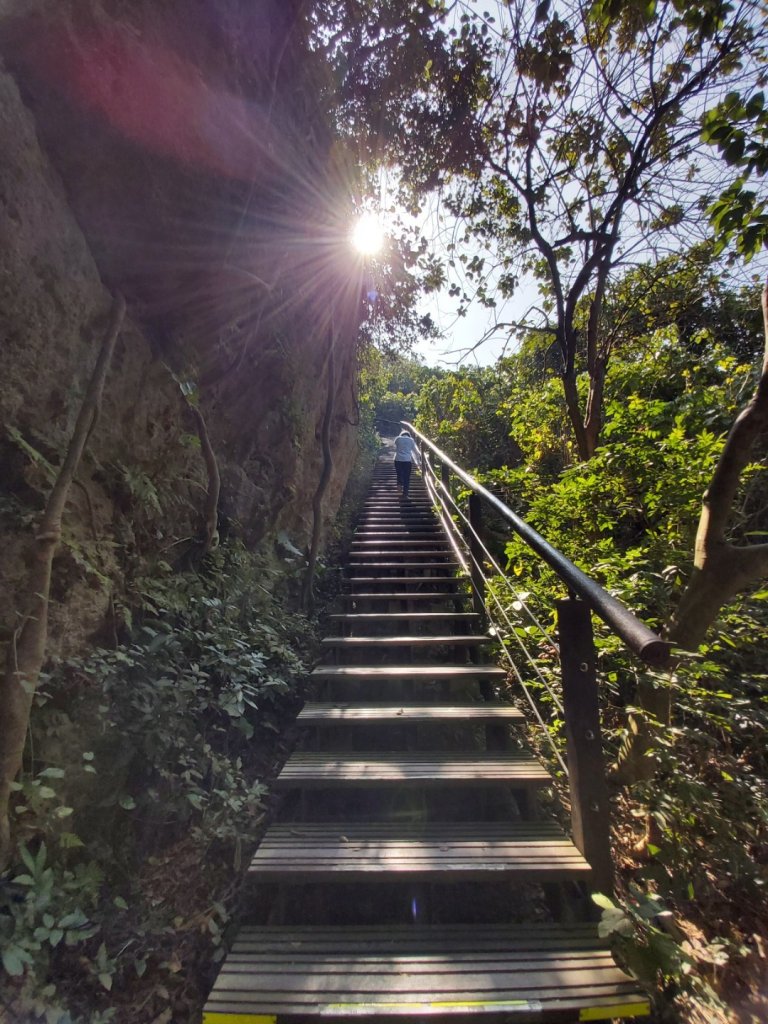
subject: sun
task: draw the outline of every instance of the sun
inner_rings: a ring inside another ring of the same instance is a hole
[[[368,256],[374,255],[382,249],[384,241],[384,232],[379,218],[374,214],[369,212],[361,215],[357,221],[351,233],[351,240],[354,247],[361,255]]]

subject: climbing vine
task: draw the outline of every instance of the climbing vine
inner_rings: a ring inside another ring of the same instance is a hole
[[[61,539],[63,515],[72,483],[85,447],[98,422],[104,385],[125,313],[125,302],[119,294],[114,301],[110,320],[89,382],[84,395],[65,457],[56,476],[35,536],[31,569],[22,602],[29,605],[11,639],[4,675],[0,684],[0,706],[3,710],[3,727],[0,731],[0,870],[6,867],[12,853],[9,812],[11,786],[20,768],[33,700],[46,652],[48,610],[53,560]]]

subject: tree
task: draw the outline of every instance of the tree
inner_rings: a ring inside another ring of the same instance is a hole
[[[544,300],[535,326],[551,334],[560,353],[563,393],[580,458],[590,458],[597,445],[603,420],[605,379],[614,341],[602,331],[605,296],[614,269],[640,260],[696,230],[703,195],[710,192],[720,164],[702,158],[701,113],[753,73],[764,29],[755,0],[645,3],[610,0],[543,0],[537,6],[518,0],[499,6],[499,20],[462,3],[416,2],[404,7],[371,0],[356,19],[342,2],[334,5],[338,25],[346,16],[352,23],[333,34],[332,58],[341,80],[341,109],[364,140],[363,151],[399,162],[413,207],[427,190],[442,187],[447,208],[466,223],[474,254],[459,256],[482,292],[489,259],[476,253],[484,245],[495,254],[499,293],[513,294],[525,272],[538,279]],[[575,382],[583,365],[590,382],[585,396],[580,395]],[[393,46],[399,34],[403,50]]]
[[[735,418],[726,438],[703,501],[696,538],[692,575],[671,623],[670,637],[684,648],[694,649],[700,644],[721,607],[735,595],[768,574],[768,543],[734,545],[728,533],[743,471],[752,462],[764,456],[768,430],[768,283],[762,294],[765,345],[755,388],[750,400]]]
[[[748,262],[762,248],[768,246],[768,215],[765,198],[745,186],[752,178],[763,178],[768,168],[768,113],[763,92],[754,91],[747,97],[731,91],[721,103],[705,114],[702,140],[716,147],[727,164],[739,169],[740,174],[721,194],[708,210],[720,251],[733,241],[737,252]]]
[[[581,458],[589,458],[596,448],[603,420],[605,377],[615,337],[602,329],[605,296],[615,267],[661,246],[681,224],[689,232],[704,182],[697,187],[698,112],[722,80],[738,73],[739,59],[754,43],[750,3],[728,9],[720,4],[593,5],[539,6],[534,13],[523,2],[510,5],[509,53],[496,69],[493,100],[483,115],[489,131],[484,177],[471,190],[473,204],[486,221],[500,219],[506,227],[499,241],[503,262],[532,270],[544,285],[546,322],[561,352],[561,374],[565,401]],[[585,400],[580,397],[575,382],[581,365],[585,365],[590,381]],[[580,304],[589,305],[584,322],[579,324]]]

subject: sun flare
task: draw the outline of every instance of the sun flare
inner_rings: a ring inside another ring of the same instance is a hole
[[[354,247],[361,255],[369,256],[374,255],[382,249],[384,241],[384,232],[379,218],[374,213],[364,213],[357,221],[351,233],[351,240]]]

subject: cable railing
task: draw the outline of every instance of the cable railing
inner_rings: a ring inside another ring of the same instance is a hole
[[[492,624],[501,641],[502,654],[569,784],[573,840],[592,866],[595,885],[605,893],[612,888],[613,867],[610,848],[608,795],[602,746],[595,647],[590,612],[597,614],[630,651],[652,668],[661,669],[670,662],[672,645],[657,635],[625,606],[579,568],[409,422],[402,422],[420,442],[422,477],[459,563],[470,578],[474,608]],[[484,541],[483,510],[487,505],[560,577],[568,596],[556,602],[557,640],[547,630],[522,593],[515,588]],[[563,722],[566,758],[560,750],[530,690],[533,683],[542,689]],[[450,489],[454,477],[470,490],[467,515]],[[559,664],[562,695],[552,686],[551,663],[542,671],[542,659]],[[514,609],[528,625],[516,624],[498,590],[506,592]],[[513,641],[530,676],[527,680],[508,646]],[[527,636],[538,635],[541,646],[537,653]],[[485,569],[488,564],[495,575],[489,587]]]
[[[407,421],[402,421],[437,458],[441,466],[457,477],[477,496],[487,503],[513,528],[514,532],[552,568],[571,593],[582,599],[638,657],[651,667],[663,667],[669,662],[671,646],[652,631],[628,609],[576,566],[498,498],[454,462],[432,442]]]
[[[552,735],[549,725],[544,720],[525,678],[507,646],[507,638],[513,638],[522,651],[523,657],[560,714],[564,714],[562,702],[538,664],[529,648],[520,637],[503,603],[494,591],[486,589],[485,594],[476,592],[476,574],[473,570],[482,568],[470,551],[462,552],[460,534],[452,517],[446,514],[445,502],[454,509],[453,514],[464,523],[468,535],[474,533],[469,520],[442,481],[438,481],[427,455],[426,458],[427,471],[424,475],[425,484],[454,551],[465,574],[469,576],[472,586],[473,598],[477,597],[484,602],[484,610],[501,644],[501,656],[516,679],[529,708],[564,775],[568,774],[567,765]],[[520,593],[513,588],[480,537],[474,535],[489,563],[493,566],[513,597],[526,611],[548,642],[553,643],[547,632],[536,616],[520,598]],[[467,558],[473,563],[471,571]],[[554,643],[551,650],[558,651]]]

